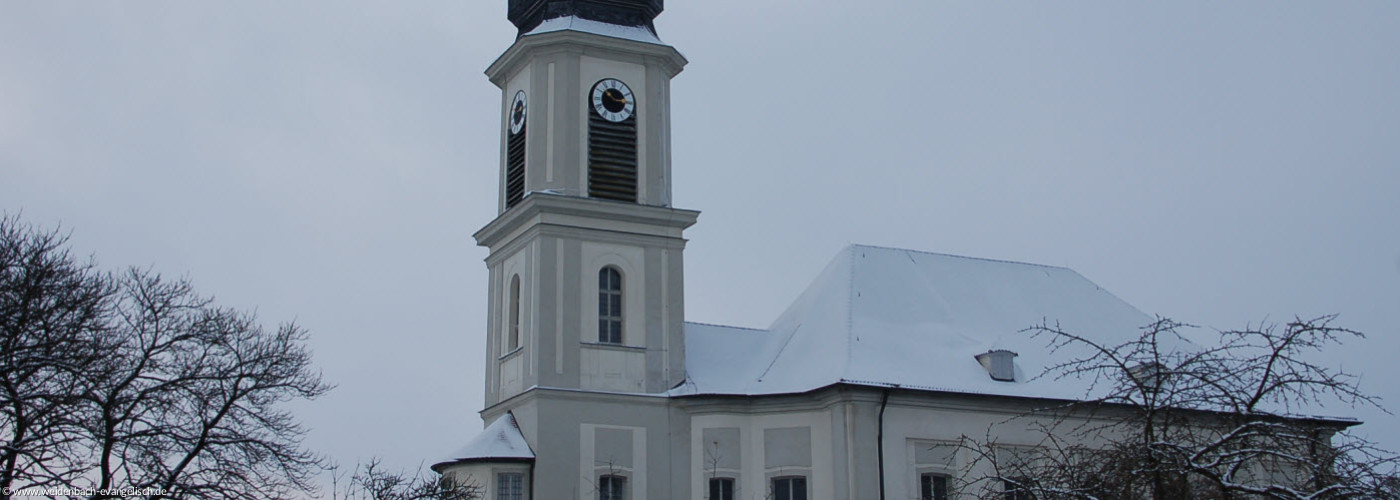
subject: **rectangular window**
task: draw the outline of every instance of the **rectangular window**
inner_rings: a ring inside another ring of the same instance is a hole
[[[496,496],[497,500],[523,500],[523,474],[519,473],[497,473]]]
[[[709,493],[708,500],[734,500],[734,488],[735,480],[732,478],[711,478],[709,481]]]
[[[949,477],[941,474],[923,474],[921,477],[921,500],[949,500],[948,489]]]
[[[775,500],[807,500],[807,494],[806,477],[781,477],[773,479],[773,496]]]
[[[604,475],[599,478],[599,500],[626,500],[626,478],[621,476],[611,475]]]

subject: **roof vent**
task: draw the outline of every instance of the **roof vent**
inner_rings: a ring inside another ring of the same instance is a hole
[[[993,380],[999,381],[1014,382],[1015,380],[1013,359],[1017,357],[1017,353],[1007,350],[992,350],[985,353],[974,356],[980,364],[987,370]]]
[[[1129,368],[1128,373],[1130,378],[1145,390],[1150,391],[1154,391],[1159,390],[1164,383],[1167,377],[1167,370],[1162,364],[1155,362],[1143,362],[1135,365]]]

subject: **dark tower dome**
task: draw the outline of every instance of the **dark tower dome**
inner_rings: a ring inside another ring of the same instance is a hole
[[[653,20],[663,9],[664,0],[509,0],[508,9],[508,18],[519,30],[517,37],[529,32],[546,20],[567,16],[572,16],[616,25],[644,27],[655,34]]]

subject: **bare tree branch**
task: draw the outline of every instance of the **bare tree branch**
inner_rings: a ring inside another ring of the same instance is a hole
[[[424,467],[419,466],[417,474],[409,475],[404,472],[392,473],[383,469],[380,460],[376,458],[357,466],[343,487],[338,486],[344,475],[337,466],[330,466],[333,483],[332,500],[479,500],[484,498],[484,487],[470,477],[452,479],[431,477],[423,474]]]
[[[22,223],[17,215],[0,217],[0,489],[7,491],[17,485],[46,486],[63,485],[77,478],[85,466],[80,450],[80,423],[71,410],[82,395],[92,387],[85,375],[102,354],[99,341],[112,292],[111,280],[90,261],[80,262],[65,249],[67,238],[56,231],[44,232]]]
[[[168,280],[149,270],[132,269],[113,277],[71,257],[59,233],[36,231],[10,216],[0,218],[0,485],[7,492],[21,487],[52,486],[87,489],[150,488],[168,492],[152,498],[210,499],[227,500],[288,498],[315,491],[311,476],[321,469],[322,458],[301,447],[305,428],[282,406],[292,400],[316,398],[330,389],[313,368],[305,331],[292,323],[266,330],[252,314],[219,307],[196,293],[186,280]]]
[[[1037,498],[1111,499],[1154,498],[1275,498],[1280,499],[1397,498],[1397,457],[1346,431],[1355,422],[1306,415],[1335,405],[1380,407],[1378,399],[1361,391],[1356,376],[1317,363],[1314,358],[1348,338],[1362,338],[1361,333],[1332,325],[1335,315],[1307,319],[1297,318],[1283,325],[1258,325],[1221,333],[1218,345],[1206,347],[1189,343],[1177,331],[1188,326],[1163,317],[1144,327],[1137,338],[1117,344],[1100,343],[1045,322],[1026,331],[1045,340],[1053,352],[1087,352],[1051,367],[1039,377],[1088,379],[1092,388],[1084,400],[1065,407],[1040,409],[1022,416],[1043,436],[1041,442],[1008,455],[1008,449],[987,436],[980,439],[965,438],[960,446],[974,458],[968,466],[969,483],[981,485],[979,496],[996,496],[1011,488]]]

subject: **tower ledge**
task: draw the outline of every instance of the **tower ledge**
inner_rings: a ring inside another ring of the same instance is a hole
[[[542,225],[552,225],[655,237],[682,238],[682,231],[695,223],[699,215],[698,211],[594,199],[541,192],[531,192],[520,203],[501,215],[473,235],[479,245],[494,249],[511,241],[533,228]]]
[[[681,72],[688,61],[679,51],[672,46],[571,29],[562,29],[555,31],[541,32],[520,38],[490,65],[485,72],[489,79],[496,85],[503,88],[509,75],[513,74],[518,66],[526,63],[530,56],[548,53],[550,46],[560,46],[561,51],[580,51],[586,54],[593,52],[610,54],[615,57],[619,54],[644,60],[664,70],[668,78],[672,78]]]

